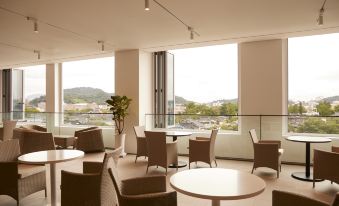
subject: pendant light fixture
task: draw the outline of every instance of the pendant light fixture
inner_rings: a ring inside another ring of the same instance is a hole
[[[323,4],[319,11],[319,14],[317,20],[318,25],[321,26],[324,24],[324,19],[323,15],[324,17],[325,7],[324,9],[327,0],[324,0]]]
[[[38,50],[34,50],[34,53],[37,54],[38,61],[40,59],[41,55],[40,56],[40,51]]]

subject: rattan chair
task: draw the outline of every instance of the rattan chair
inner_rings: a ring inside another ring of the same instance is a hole
[[[339,193],[337,193],[332,202],[328,203],[313,199],[302,195],[289,192],[273,190],[272,195],[272,206],[339,206]]]
[[[85,153],[98,152],[104,152],[105,150],[102,133],[102,129],[96,128],[92,129],[88,129],[80,131],[76,131],[75,134],[76,140],[75,147],[76,149],[84,151]]]
[[[166,175],[167,173],[167,169],[170,164],[178,165],[177,145],[177,141],[166,143],[166,133],[164,132],[157,132],[145,131],[147,145],[148,157],[148,163],[146,171],[147,174],[148,172],[148,168],[151,166],[160,166],[166,169]],[[178,166],[177,169],[178,171]]]
[[[143,156],[147,157],[147,145],[145,135],[145,127],[143,126],[134,126],[134,130],[136,138],[137,144],[137,151],[136,155],[135,162],[136,163],[138,157]]]
[[[199,161],[204,162],[208,164],[212,167],[211,163],[214,161],[216,166],[217,166],[214,149],[215,145],[216,138],[217,136],[218,130],[212,130],[210,137],[211,138],[201,137],[196,137],[196,139],[190,139],[189,142],[189,170],[190,168],[190,163]]]
[[[33,152],[48,150],[55,150],[54,138],[53,137],[52,133],[33,131],[34,130],[21,129],[21,136],[19,136],[21,154],[25,154]]]
[[[61,200],[62,206],[81,206],[85,205],[98,206],[114,206],[118,203],[114,186],[111,180],[108,172],[108,168],[116,167],[118,163],[119,156],[121,152],[122,148],[121,147],[111,152],[106,152],[103,162],[83,162],[83,174],[64,171],[61,172]]]
[[[315,179],[323,179],[330,180],[332,184],[334,181],[335,183],[339,184],[339,154],[334,152],[330,152],[318,150],[315,149],[314,152],[313,173],[313,187],[315,187]]]
[[[3,122],[3,126],[4,127],[0,128],[0,140],[5,141],[13,138],[13,130],[15,129],[17,122],[18,121],[4,120]]]
[[[21,199],[29,195],[42,190],[45,190],[45,198],[46,196],[46,180],[45,167],[43,166],[32,165],[18,164],[17,159],[19,155],[20,151],[19,146],[19,139],[13,139],[1,142],[0,143],[0,195],[6,195],[10,196],[16,200],[18,206]]]
[[[154,176],[134,178],[124,180],[120,181],[117,172],[117,168],[111,167],[113,168],[109,168],[109,172],[116,191],[119,204],[119,206],[177,206],[177,193],[174,191],[166,191],[166,176]]]
[[[281,141],[277,140],[258,140],[255,129],[251,129],[249,132],[252,140],[254,151],[254,162],[252,170],[252,175],[254,170],[255,169],[259,167],[267,167],[273,169],[277,171],[277,176],[279,179],[279,173],[281,170],[281,156],[283,153],[283,149],[281,149]]]

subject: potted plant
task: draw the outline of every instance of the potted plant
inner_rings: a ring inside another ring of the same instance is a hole
[[[125,138],[126,134],[124,133],[125,123],[125,118],[128,114],[128,108],[132,100],[125,96],[124,96],[114,95],[116,96],[111,96],[111,99],[107,100],[106,101],[110,108],[110,112],[111,110],[113,115],[112,121],[113,119],[115,123],[116,132],[115,139],[115,148],[122,146],[122,149],[121,156],[125,156],[126,154],[124,150],[125,148]]]

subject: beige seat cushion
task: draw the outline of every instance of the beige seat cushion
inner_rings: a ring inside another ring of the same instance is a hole
[[[280,147],[279,151],[279,155],[282,155],[284,153],[284,149],[281,149]]]
[[[19,178],[24,178],[41,172],[45,171],[45,166],[37,165],[22,164],[18,164],[18,170]]]

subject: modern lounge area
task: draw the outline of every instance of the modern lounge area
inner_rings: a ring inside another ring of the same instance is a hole
[[[261,0],[255,3],[248,1],[211,1],[117,0],[97,2],[86,0],[48,2],[40,0],[34,1],[0,1],[0,82],[1,102],[0,125],[0,205],[73,205],[166,205],[170,206],[209,205],[260,205],[264,206],[307,205],[339,205],[339,102],[338,71],[339,61],[336,55],[339,51],[339,2],[334,0],[274,1]]]

